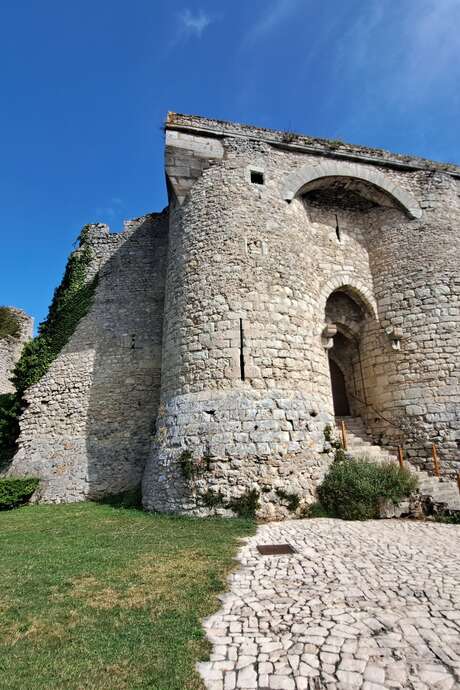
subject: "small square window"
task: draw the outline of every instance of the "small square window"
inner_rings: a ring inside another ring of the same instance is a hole
[[[250,174],[251,183],[261,185],[265,184],[264,183],[264,176],[263,172],[252,170],[251,169]]]

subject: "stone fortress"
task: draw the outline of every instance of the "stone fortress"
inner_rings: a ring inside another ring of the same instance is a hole
[[[88,226],[92,256],[90,276],[99,275],[93,305],[45,376],[27,391],[18,451],[8,472],[41,476],[41,500],[61,502],[116,494],[141,484],[146,509],[195,513],[228,512],[234,500],[257,492],[262,517],[286,515],[284,498],[297,495],[305,503],[313,501],[314,489],[332,460],[327,425],[334,426],[334,416],[358,419],[372,442],[390,450],[402,444],[412,465],[431,470],[431,445],[436,442],[445,478],[454,478],[460,468],[460,167],[353,145],[170,112],[165,125],[168,209],[126,223],[124,231],[113,235],[105,224]]]

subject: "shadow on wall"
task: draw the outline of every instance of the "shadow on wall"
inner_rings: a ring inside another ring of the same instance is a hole
[[[84,326],[95,346],[85,430],[82,439],[86,443],[88,498],[100,498],[108,494],[116,494],[139,485],[151,442],[160,396],[161,349],[168,220],[166,215],[158,217],[147,217],[122,244],[101,269],[95,300]]]

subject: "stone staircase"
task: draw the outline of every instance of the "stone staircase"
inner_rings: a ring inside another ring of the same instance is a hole
[[[373,444],[361,417],[336,417],[336,423],[340,438],[341,421],[344,421],[347,434],[347,449],[354,457],[364,457],[375,462],[398,461],[396,453],[386,448]],[[406,462],[406,467],[417,476],[419,484],[418,488],[420,496],[424,499],[429,498],[433,504],[445,504],[448,510],[460,510],[460,493],[456,482],[449,480],[442,480],[425,472]]]

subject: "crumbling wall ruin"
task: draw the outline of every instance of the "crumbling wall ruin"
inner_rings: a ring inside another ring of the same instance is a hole
[[[88,278],[99,275],[93,303],[87,315],[80,322],[70,340],[43,378],[25,393],[26,408],[20,420],[19,450],[9,470],[12,475],[25,470],[41,479],[40,497],[48,502],[74,501],[124,492],[139,485],[155,425],[160,386],[160,370],[165,261],[167,241],[167,213],[149,215],[127,223],[123,233],[111,234],[107,225],[86,226],[87,240],[93,256]]]
[[[0,394],[13,393],[14,389],[10,379],[14,367],[20,356],[23,347],[26,342],[32,338],[33,328],[33,319],[22,310],[12,307],[7,307],[8,311],[18,323],[18,329],[17,334],[0,336]]]

